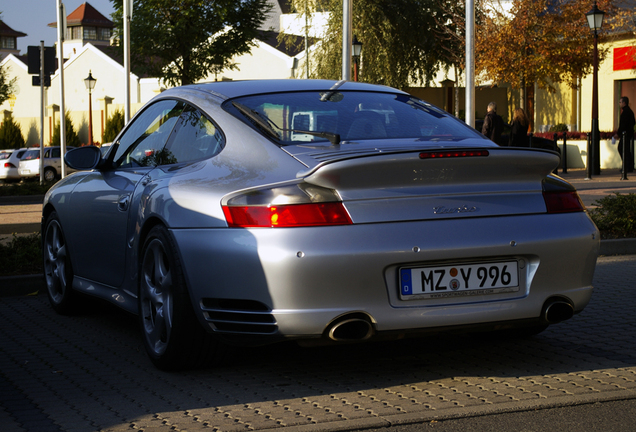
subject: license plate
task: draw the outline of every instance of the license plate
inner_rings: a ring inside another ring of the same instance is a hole
[[[497,262],[425,267],[409,268],[401,268],[399,272],[400,278],[400,293],[402,299],[437,298],[457,297],[481,295],[519,291],[518,268],[517,261]]]

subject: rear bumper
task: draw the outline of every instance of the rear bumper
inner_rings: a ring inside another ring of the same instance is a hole
[[[2,168],[4,169],[0,169],[0,180],[16,180],[20,179],[20,176],[17,168]]]
[[[537,215],[491,218],[477,218],[312,228],[273,229],[176,229],[172,231],[178,244],[194,307],[201,321],[213,331],[234,334],[257,334],[274,337],[312,338],[321,336],[332,321],[346,314],[360,313],[369,317],[375,332],[395,332],[538,319],[546,300],[555,296],[567,299],[578,313],[586,306],[592,294],[592,280],[599,249],[599,232],[584,212],[558,215]],[[520,286],[517,292],[436,299],[402,300],[399,296],[398,270],[401,266],[476,262],[512,258],[520,261]],[[225,320],[236,320],[248,325],[226,326]]]
[[[28,169],[19,169],[19,176],[22,178],[27,178],[39,176],[39,168],[38,170],[34,170],[30,169],[26,168]]]

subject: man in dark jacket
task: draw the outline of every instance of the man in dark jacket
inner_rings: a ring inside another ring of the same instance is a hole
[[[495,102],[491,102],[488,106],[482,129],[482,134],[484,135],[496,143],[499,143],[500,138],[503,131],[504,124],[503,120],[496,112],[497,107]]]
[[[631,142],[634,136],[634,128],[636,121],[633,110],[629,106],[629,101],[628,97],[624,96],[619,99],[619,104],[621,108],[621,112],[619,120],[619,126],[614,138],[621,141],[618,146],[619,156],[623,159],[623,145],[625,145],[626,168],[628,172],[632,172],[634,168],[634,161],[633,156],[631,153]],[[625,144],[621,139],[623,136],[623,132],[625,132]]]

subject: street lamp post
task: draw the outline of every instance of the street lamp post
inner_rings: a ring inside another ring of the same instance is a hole
[[[360,56],[361,54],[362,44],[363,43],[358,41],[356,36],[354,35],[352,43],[352,56],[354,60],[354,81],[358,82],[358,68]]]
[[[598,117],[598,31],[602,26],[604,16],[604,12],[598,9],[596,1],[594,1],[593,7],[586,15],[590,29],[594,31],[594,50],[593,73],[592,110],[592,122],[591,126],[592,138],[588,143],[588,152],[587,177],[591,179],[592,175],[592,170],[594,175],[600,175],[600,135]]]
[[[87,78],[84,79],[85,85],[89,93],[89,110],[88,115],[89,113],[88,136],[88,145],[93,145],[92,122],[92,108],[91,95],[92,91],[95,87],[96,79],[92,77],[91,71],[89,69],[89,74]]]

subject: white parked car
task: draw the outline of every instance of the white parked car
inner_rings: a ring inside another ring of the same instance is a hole
[[[0,180],[6,182],[15,181],[19,181],[20,177],[18,169],[20,159],[24,156],[28,149],[26,148],[3,150],[0,153]]]
[[[61,148],[58,146],[44,147],[44,181],[52,181],[61,176]],[[40,148],[34,148],[27,151],[23,156],[19,164],[19,175],[23,178],[32,178],[39,177],[40,173]],[[66,174],[76,171],[66,165]],[[73,148],[68,146],[67,151]]]

